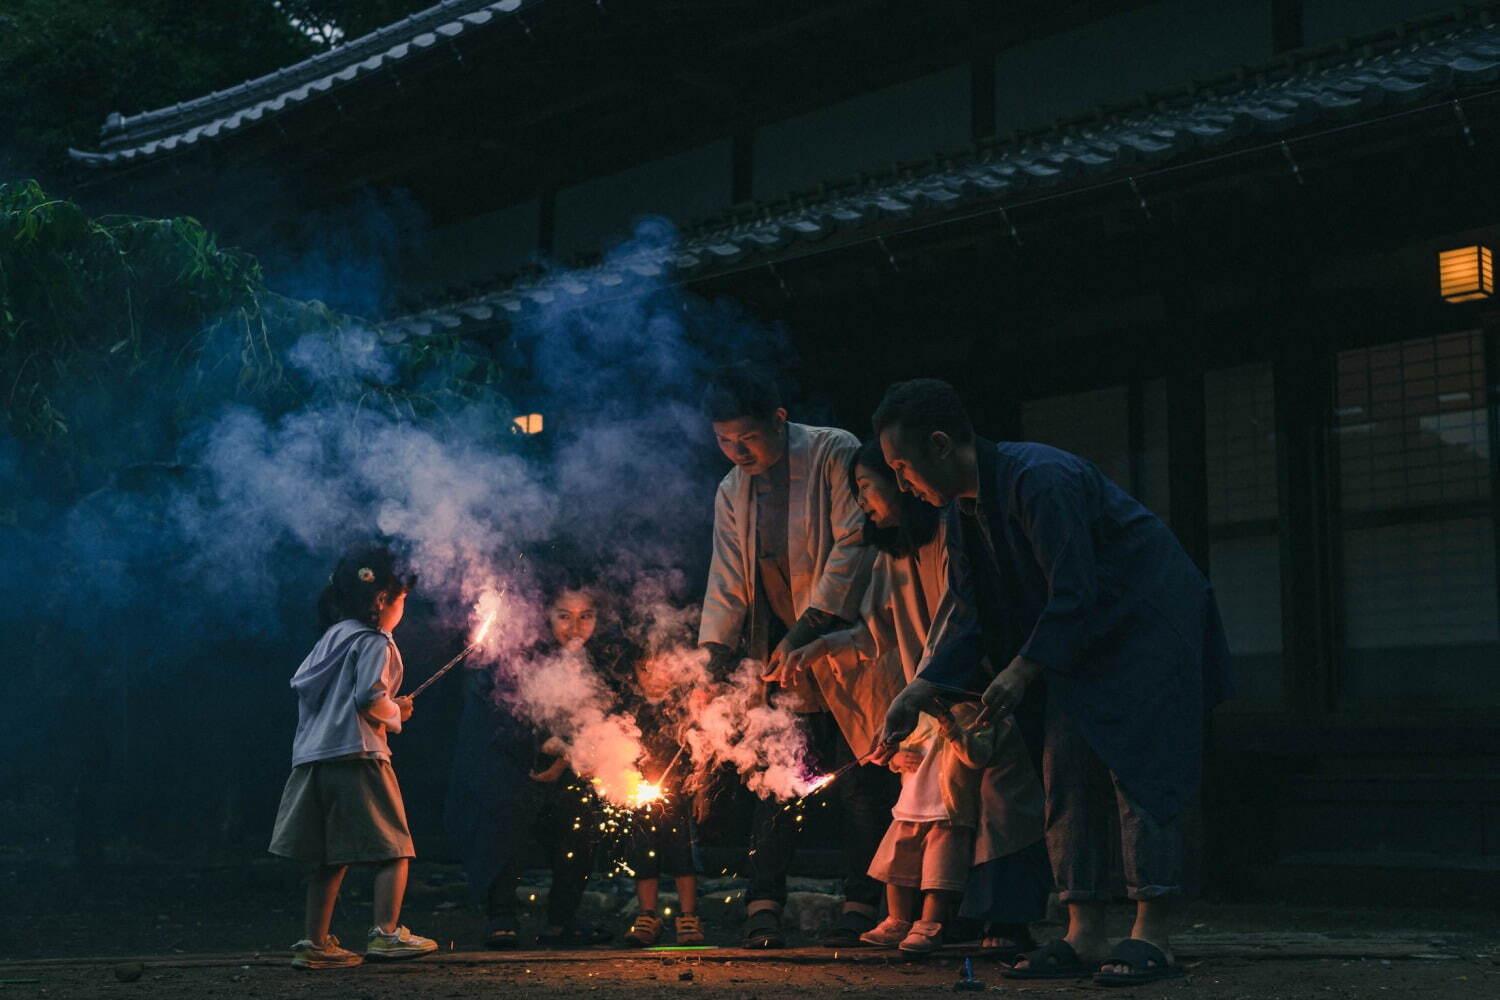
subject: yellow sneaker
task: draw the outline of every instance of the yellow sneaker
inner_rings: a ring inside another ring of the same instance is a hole
[[[397,926],[395,930],[388,934],[373,926],[369,932],[365,958],[380,961],[410,959],[436,951],[439,947],[436,941],[411,933],[405,926]]]
[[[358,954],[341,947],[337,937],[329,933],[322,946],[318,946],[308,939],[303,939],[292,946],[293,959],[291,963],[294,968],[314,970],[329,968],[345,968],[357,966],[363,963],[363,957]]]
[[[699,945],[703,943],[705,938],[699,917],[695,914],[683,914],[675,918],[675,940],[678,945]]]

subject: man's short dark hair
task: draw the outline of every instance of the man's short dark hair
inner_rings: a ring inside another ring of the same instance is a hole
[[[724,422],[746,417],[764,421],[771,421],[782,404],[780,394],[774,378],[767,370],[748,362],[740,362],[719,367],[710,376],[703,397],[703,409],[712,422]]]
[[[933,431],[942,431],[958,444],[967,444],[974,439],[973,427],[956,392],[950,384],[938,379],[920,378],[891,385],[871,418],[876,436],[889,427],[899,426],[907,433],[926,439]]]

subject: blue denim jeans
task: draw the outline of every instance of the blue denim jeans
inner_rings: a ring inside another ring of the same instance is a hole
[[[1046,841],[1061,902],[1107,900],[1117,895],[1110,883],[1111,856],[1118,842],[1123,868],[1126,895],[1133,900],[1147,900],[1181,893],[1183,858],[1181,828],[1176,819],[1161,825],[1139,808],[1090,746],[1050,691],[1046,702],[1043,771],[1046,805]],[[1118,841],[1112,826],[1112,811],[1118,815]]]

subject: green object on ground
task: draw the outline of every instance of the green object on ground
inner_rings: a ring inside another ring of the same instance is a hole
[[[717,950],[719,946],[703,945],[663,945],[649,947],[641,950],[648,952],[665,952],[688,951]]]

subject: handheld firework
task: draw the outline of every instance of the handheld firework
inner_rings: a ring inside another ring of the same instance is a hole
[[[800,806],[810,797],[822,791],[856,768],[869,762],[888,748],[893,748],[895,744],[888,744],[878,735],[870,750],[864,755],[843,765],[834,771],[814,779],[804,794],[784,808],[789,809]]]
[[[491,613],[482,622],[469,645],[431,675],[407,695],[413,699],[447,673],[466,657],[481,645],[494,619],[495,615]]]

